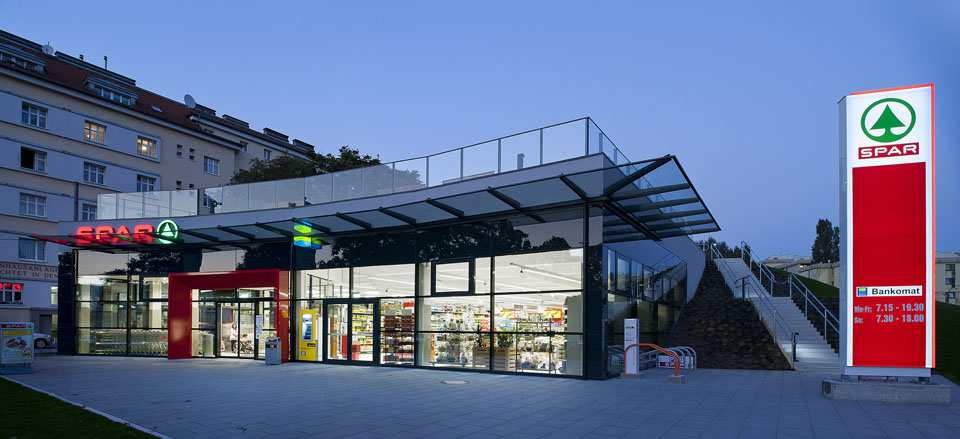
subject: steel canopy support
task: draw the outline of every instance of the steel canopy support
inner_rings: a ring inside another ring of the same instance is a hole
[[[486,191],[491,195],[509,206],[518,212],[523,214],[541,223],[545,223],[547,221],[540,216],[532,213],[527,209],[522,206],[517,201],[493,188],[488,188]]]
[[[366,222],[349,216],[338,212],[334,215],[338,218],[360,227],[366,230],[370,230],[373,228],[371,224]]]
[[[251,241],[255,240],[256,236],[252,234],[234,229],[230,227],[218,225],[216,229],[223,231],[227,233],[232,234]]]
[[[386,208],[378,208],[379,212],[398,220],[406,223],[409,225],[416,225],[417,221],[413,218],[393,211]]]
[[[650,163],[636,171],[622,178],[604,190],[604,197],[609,197],[618,191],[640,178],[672,160],[674,156],[667,155]]]
[[[424,201],[430,205],[446,212],[456,217],[461,219],[465,217],[464,212],[458,209],[452,207],[446,204],[440,202],[434,199],[429,198]]]

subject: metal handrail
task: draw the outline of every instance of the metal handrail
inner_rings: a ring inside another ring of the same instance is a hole
[[[766,276],[770,284],[770,289],[769,291],[772,296],[773,293],[775,277],[772,272],[753,251],[751,247],[743,240],[740,243],[741,253],[741,257],[748,257],[747,263],[752,272],[752,264],[755,262],[759,268],[761,275],[760,284],[763,285],[763,281],[762,277]]]
[[[757,309],[759,315],[762,319],[764,315],[764,311],[770,314],[773,321],[773,328],[765,324],[776,341],[777,332],[782,332],[791,340],[792,358],[795,363],[797,359],[797,340],[799,334],[792,329],[772,302],[772,294],[768,293],[754,276],[748,275],[734,281],[734,287],[736,287],[736,282],[741,282],[742,299],[747,300],[746,288],[748,284],[754,293],[751,297],[757,297],[759,301],[752,301]],[[721,272],[725,279],[733,279],[733,271],[716,248],[712,246],[714,261]],[[763,309],[755,304],[759,302]]]
[[[673,358],[675,363],[674,372],[674,376],[679,376],[679,372],[681,364],[681,360],[679,356],[675,353],[665,349],[655,344],[649,343],[638,343],[629,345],[624,348],[624,366],[623,373],[626,373],[626,355],[630,348],[642,346],[651,347]]]
[[[818,312],[824,319],[824,338],[826,338],[828,325],[838,333],[839,320],[819,299],[810,289],[800,281],[796,279],[796,275],[792,273],[788,277],[788,285],[790,289],[790,298],[792,299],[793,290],[795,286],[804,298],[804,316],[808,316],[808,304],[812,301],[814,310]]]

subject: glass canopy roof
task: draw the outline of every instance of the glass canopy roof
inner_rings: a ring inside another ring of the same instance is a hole
[[[178,238],[162,244],[215,246],[225,244],[284,239],[296,236],[336,237],[360,233],[410,229],[420,226],[495,218],[520,214],[543,223],[543,212],[559,208],[581,206],[586,203],[605,207],[603,222],[605,243],[663,238],[717,231],[719,227],[675,157],[669,155],[655,159],[541,179],[370,210],[337,213],[310,217],[294,217],[271,222],[180,230]],[[161,245],[163,237],[154,233],[147,237],[116,236],[122,239],[96,239],[89,236],[35,236],[41,239],[73,247],[115,249]]]

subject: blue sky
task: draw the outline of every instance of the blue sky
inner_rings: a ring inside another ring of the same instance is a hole
[[[960,125],[949,122],[960,120],[960,2],[812,1],[790,4],[779,2],[704,2],[684,8],[663,6],[666,2],[337,2],[284,2],[283,7],[250,2],[0,2],[0,28],[99,64],[108,54],[110,70],[135,78],[140,86],[176,99],[190,92],[200,103],[251,122],[255,129],[267,126],[318,146],[326,153],[346,144],[388,161],[423,155],[589,115],[632,160],[675,153],[724,230],[713,235],[729,242],[748,241],[763,257],[778,252],[809,255],[818,217],[838,222],[838,100],[851,92],[925,83],[936,83],[937,147],[937,248],[960,251],[960,173]]]

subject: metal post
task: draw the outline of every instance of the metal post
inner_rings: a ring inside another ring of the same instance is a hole
[[[464,148],[460,148],[460,177],[459,181],[463,181],[464,175]]]
[[[501,163],[502,159],[502,152],[501,147],[502,139],[497,139],[498,157],[497,172],[498,174],[502,172],[502,167]],[[428,162],[428,171],[429,169],[429,160]]]
[[[798,333],[794,333],[793,336],[792,344],[793,350],[793,362],[795,363],[797,360],[797,337]]]
[[[426,187],[430,187],[430,180],[429,176],[430,172],[430,156],[426,157]],[[499,140],[498,143],[499,145]],[[499,152],[499,147],[498,150]],[[498,157],[499,159],[499,154]],[[498,171],[499,173],[499,168]]]
[[[543,147],[543,130],[542,127],[539,131],[540,137],[540,147],[539,156],[540,154],[539,160],[539,164],[542,165],[543,163],[544,148]]]

